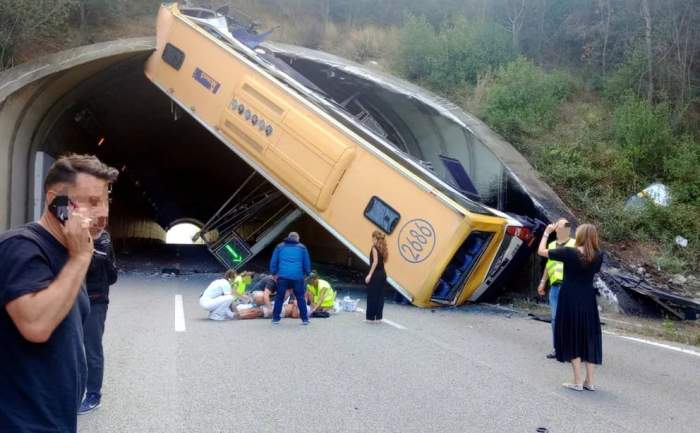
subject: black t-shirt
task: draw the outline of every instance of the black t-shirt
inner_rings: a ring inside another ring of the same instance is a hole
[[[276,291],[277,283],[273,276],[267,275],[259,280],[251,286],[250,292],[259,291],[263,291],[267,288],[273,295]]]
[[[72,433],[77,431],[77,412],[86,384],[86,362],[83,344],[83,320],[89,313],[89,301],[84,285],[80,291],[76,301],[69,313],[45,343],[31,343],[22,337],[6,310],[6,305],[21,296],[43,290],[53,281],[68,260],[68,252],[50,233],[36,222],[0,235],[0,432],[27,433],[49,432]]]
[[[85,279],[87,291],[91,304],[105,303],[109,303],[109,287],[116,283],[118,276],[115,255],[110,236],[108,232],[104,231],[99,238],[94,240],[94,254]]]

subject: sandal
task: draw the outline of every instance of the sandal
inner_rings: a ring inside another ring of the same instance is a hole
[[[595,385],[584,382],[582,386],[583,388],[584,389],[590,391],[596,391],[596,389]]]
[[[582,384],[568,383],[563,383],[562,386],[569,389],[577,391],[583,391],[584,387]]]

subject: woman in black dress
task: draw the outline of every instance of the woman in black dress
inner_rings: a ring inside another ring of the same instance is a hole
[[[384,265],[388,258],[388,251],[385,234],[377,230],[372,233],[372,248],[370,254],[370,269],[368,274],[365,279],[367,286],[367,297],[366,320],[370,322],[382,321],[384,302],[384,296],[383,292],[386,281],[386,275]]]
[[[595,389],[593,381],[593,364],[602,364],[602,334],[593,281],[594,275],[600,270],[603,256],[600,250],[597,231],[593,225],[587,224],[581,225],[576,231],[575,248],[566,247],[547,250],[547,238],[557,228],[553,223],[546,228],[538,250],[539,255],[564,263],[564,277],[559,296],[555,320],[554,341],[557,360],[561,362],[571,362],[574,378],[573,383],[563,383],[564,387],[578,391]],[[586,378],[582,380],[581,369],[581,362],[586,363]]]

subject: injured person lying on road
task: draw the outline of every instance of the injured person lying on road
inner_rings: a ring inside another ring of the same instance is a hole
[[[257,304],[253,303],[245,304],[236,304],[233,318],[241,320],[260,318],[271,318],[274,305],[274,301],[269,304]],[[281,318],[300,318],[300,312],[296,300],[291,300],[287,298],[281,311]],[[261,292],[253,293],[254,297],[257,294],[262,295]]]

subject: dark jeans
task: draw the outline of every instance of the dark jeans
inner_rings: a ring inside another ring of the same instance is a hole
[[[88,370],[87,393],[94,393],[101,396],[101,389],[103,380],[104,366],[104,361],[102,341],[108,307],[108,303],[91,304],[91,310],[84,324],[84,343]]]
[[[300,311],[301,320],[305,323],[308,319],[305,296],[306,287],[303,279],[297,280],[293,280],[279,277],[277,283],[277,290],[275,298],[275,303],[273,311],[273,321],[280,321],[280,315],[283,305],[285,294],[288,288],[292,288]]]
[[[549,298],[551,313],[551,324],[553,343],[554,348],[554,334],[556,314],[557,307],[559,294],[560,293],[561,283],[557,283],[552,285],[550,289]]]

